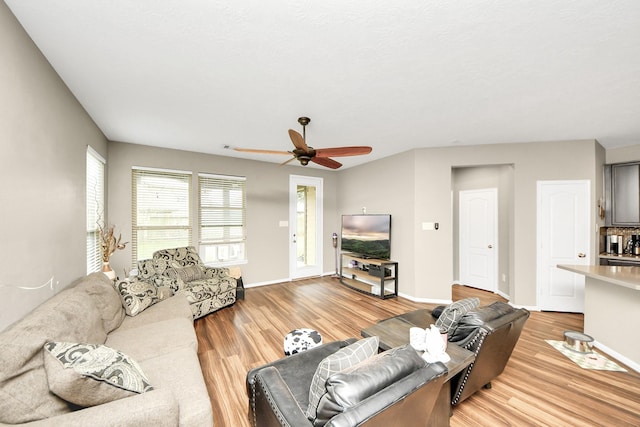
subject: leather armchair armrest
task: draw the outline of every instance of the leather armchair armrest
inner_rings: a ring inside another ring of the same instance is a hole
[[[274,367],[279,370],[289,372],[294,377],[298,377],[305,376],[308,372],[312,377],[318,365],[324,358],[344,347],[357,341],[354,337],[341,341],[334,341],[311,349],[307,351],[295,354],[252,369],[248,373],[246,379],[247,394],[251,395],[251,388],[255,380],[256,373],[267,367]],[[309,378],[309,385],[312,379]],[[285,382],[288,378],[284,378]]]
[[[325,427],[349,427],[367,422],[366,426],[414,425],[417,420],[428,420],[433,409],[448,370],[442,363],[438,362],[426,366],[364,400],[359,404],[345,410],[328,421]]]
[[[303,408],[302,410],[286,384],[275,367],[270,366],[258,371],[255,375],[251,387],[250,406],[250,417],[252,416],[251,422],[253,426],[279,427],[283,425],[298,426],[312,425],[305,415]]]

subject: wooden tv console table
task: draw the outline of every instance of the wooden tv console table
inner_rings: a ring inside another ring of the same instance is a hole
[[[364,258],[358,255],[349,253],[342,253],[340,257],[340,282],[350,288],[360,292],[376,296],[383,299],[397,297],[398,293],[398,263],[394,261],[369,258]]]

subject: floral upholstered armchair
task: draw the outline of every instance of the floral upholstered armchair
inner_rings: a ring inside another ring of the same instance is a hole
[[[138,264],[138,279],[144,281],[153,283],[157,287],[169,286],[174,292],[183,291],[190,305],[194,319],[199,318],[219,309],[233,304],[236,300],[236,291],[239,281],[230,275],[228,268],[216,268],[204,266],[194,246],[186,247],[160,250],[154,253],[152,259],[140,260]]]

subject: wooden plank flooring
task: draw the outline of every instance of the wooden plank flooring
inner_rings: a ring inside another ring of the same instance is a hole
[[[309,327],[319,330],[325,342],[359,336],[361,329],[385,318],[420,308],[433,308],[430,304],[416,303],[403,298],[382,300],[359,293],[342,286],[337,280],[326,277],[246,289],[246,299],[196,321],[195,328],[199,345],[199,357],[214,411],[215,427],[248,427],[245,379],[247,370],[282,357],[283,338],[292,328]],[[640,426],[640,375],[630,369],[628,373],[583,370],[546,343],[545,339],[561,340],[564,330],[583,330],[583,315],[533,311],[506,369],[489,390],[482,390],[455,407],[451,421],[452,427],[481,426]],[[457,300],[469,296],[479,296],[483,305],[502,298],[490,293],[462,286],[452,286],[452,299]],[[638,331],[630,331],[630,335],[636,335]]]

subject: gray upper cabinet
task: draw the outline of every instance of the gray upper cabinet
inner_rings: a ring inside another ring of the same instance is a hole
[[[640,162],[634,163],[614,164],[606,166],[611,170],[605,169],[605,180],[605,184],[610,190],[610,194],[607,198],[610,202],[611,210],[610,215],[611,225],[620,226],[635,226],[640,225]],[[606,176],[608,171],[610,173],[609,177]]]

